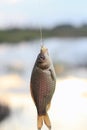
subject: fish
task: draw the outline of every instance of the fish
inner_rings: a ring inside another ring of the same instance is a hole
[[[51,122],[49,116],[47,112],[49,110],[51,103],[52,98],[55,91],[56,81],[56,75],[52,61],[47,48],[44,46],[42,46],[40,50],[40,53],[38,55],[35,63],[31,74],[30,85],[31,97],[32,95],[33,100],[37,110],[37,126],[38,130],[42,130],[41,129],[43,125],[43,121],[44,122],[46,126],[47,126],[49,130],[51,130]]]

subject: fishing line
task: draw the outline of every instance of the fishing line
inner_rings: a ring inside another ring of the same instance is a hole
[[[43,45],[43,38],[42,27],[40,25],[40,32],[41,44],[40,46],[42,47]]]
[[[43,39],[43,32],[42,31],[41,20],[39,24],[40,37],[40,47],[43,47],[44,46]],[[41,10],[41,5],[40,1],[42,0],[38,0],[39,12],[39,19],[41,19],[41,12],[40,14]]]

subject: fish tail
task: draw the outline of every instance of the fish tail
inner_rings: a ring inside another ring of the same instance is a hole
[[[39,116],[38,114],[37,124],[38,130],[42,130],[41,129],[43,125],[43,121],[49,129],[50,130],[51,130],[51,124],[48,114],[46,112],[46,115],[43,115]]]
[[[41,115],[40,117],[38,114],[37,124],[38,130],[41,130],[43,123],[43,116]]]
[[[50,119],[47,113],[46,114],[45,116],[44,114],[44,122],[49,129],[50,130],[51,130],[51,124]]]

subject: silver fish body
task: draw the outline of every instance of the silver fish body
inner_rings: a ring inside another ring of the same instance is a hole
[[[45,47],[41,48],[40,54],[38,56],[32,72],[31,79],[31,93],[35,104],[37,109],[38,117],[38,129],[41,129],[43,122],[43,120],[48,127],[49,128],[51,128],[51,125],[49,117],[47,113],[47,111],[49,108],[53,94],[54,94],[56,82],[56,77],[53,65],[50,57],[48,53],[48,50]]]

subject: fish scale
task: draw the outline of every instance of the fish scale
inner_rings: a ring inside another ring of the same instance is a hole
[[[33,93],[35,93],[34,99],[36,103],[36,106],[38,110],[38,112],[40,115],[43,114],[43,109],[42,107],[44,107],[45,111],[44,109],[45,113],[44,114],[46,114],[46,106],[48,102],[51,90],[54,89],[50,86],[54,85],[54,81],[52,81],[52,78],[51,78],[49,70],[45,72],[43,72],[39,69],[36,69],[32,75],[32,77],[34,77],[31,81],[31,83],[34,82],[33,89],[35,88],[37,89],[33,90]],[[45,103],[44,105],[44,100],[46,100]]]

